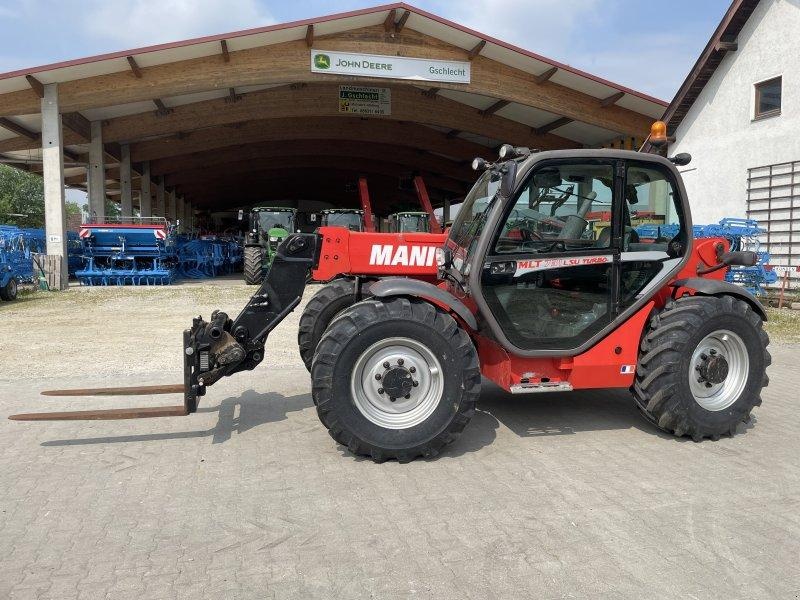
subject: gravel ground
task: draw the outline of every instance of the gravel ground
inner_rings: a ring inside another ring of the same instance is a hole
[[[487,384],[477,412],[464,434],[436,460],[380,464],[356,458],[333,442],[318,421],[310,395],[310,382],[296,348],[297,310],[270,336],[267,359],[257,370],[222,380],[209,390],[198,413],[189,417],[109,422],[20,423],[4,420],[12,412],[178,403],[174,397],[59,399],[38,396],[44,388],[179,382],[181,375],[181,332],[195,315],[223,307],[235,315],[254,289],[228,281],[166,288],[74,289],[64,294],[36,293],[0,306],[0,598],[66,599],[265,598],[434,598],[438,599],[535,598],[800,598],[800,447],[796,373],[800,348],[788,342],[774,344],[770,386],[752,424],[741,428],[737,437],[696,444],[659,433],[639,417],[627,392],[591,391],[512,397]]]

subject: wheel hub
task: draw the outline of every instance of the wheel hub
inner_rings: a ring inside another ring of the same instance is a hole
[[[699,376],[707,383],[713,386],[724,382],[727,377],[729,369],[728,363],[725,357],[717,353],[716,355],[708,357],[707,355],[705,359],[701,358],[701,363],[698,368]]]
[[[384,392],[389,395],[390,401],[399,398],[403,398],[410,394],[415,382],[409,370],[403,367],[399,366],[387,369],[381,379]]]

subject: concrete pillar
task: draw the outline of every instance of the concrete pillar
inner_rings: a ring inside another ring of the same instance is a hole
[[[102,124],[99,120],[90,123],[91,131],[91,138],[89,148],[88,185],[88,197],[89,215],[99,221],[103,220],[105,216],[106,186],[105,160],[102,136]]]
[[[152,199],[151,188],[150,165],[149,160],[143,163],[141,179],[140,208],[140,217],[152,217]]]
[[[185,208],[184,201],[182,197],[177,197],[175,202],[176,210],[176,219],[180,221],[180,227],[179,231],[182,233],[186,233],[185,212]]]
[[[164,180],[163,176],[159,176],[156,188],[156,201],[155,216],[166,217],[166,206],[165,195]]]
[[[124,144],[120,146],[121,153],[120,170],[120,185],[121,193],[120,197],[121,209],[121,217],[129,217],[133,215],[133,202],[132,193],[130,145]]]
[[[57,84],[45,84],[44,95],[41,101],[43,182],[44,186],[45,208],[46,250],[48,255],[61,256],[61,276],[58,289],[67,289],[68,281],[66,219],[62,122],[59,106]]]
[[[442,227],[450,220],[450,200],[445,198],[443,206],[442,220]]]
[[[167,193],[167,203],[166,212],[165,216],[174,224],[177,218],[176,213],[176,198],[174,190]]]

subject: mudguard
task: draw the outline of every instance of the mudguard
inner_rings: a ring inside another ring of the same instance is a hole
[[[747,302],[760,317],[764,321],[768,320],[767,314],[764,308],[757,298],[745,289],[731,283],[714,279],[698,278],[687,278],[676,280],[670,284],[674,289],[685,288],[695,290],[698,294],[714,296],[723,295],[731,295]]]
[[[463,303],[450,293],[428,282],[407,278],[394,277],[381,279],[370,286],[370,292],[373,296],[383,298],[395,296],[410,296],[425,299],[445,309],[453,312],[474,331],[478,328],[476,318]]]

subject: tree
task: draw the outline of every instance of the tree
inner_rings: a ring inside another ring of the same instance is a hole
[[[15,168],[0,163],[0,223],[15,225],[28,228],[40,228],[44,226],[44,190],[43,181],[40,176]],[[77,204],[69,202],[65,205],[67,216],[80,213],[80,208]]]

